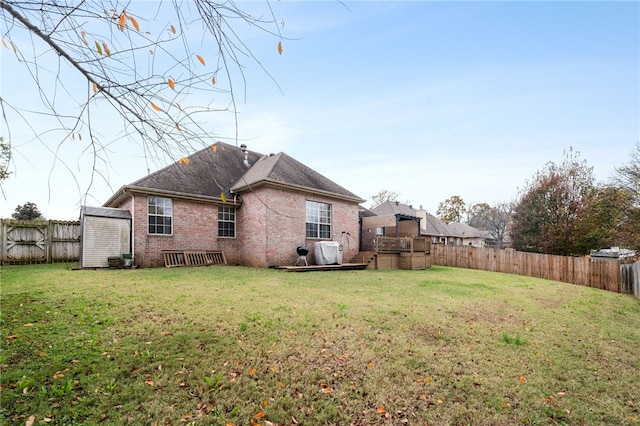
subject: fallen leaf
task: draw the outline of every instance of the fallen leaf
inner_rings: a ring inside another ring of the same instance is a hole
[[[32,426],[35,420],[35,416],[33,415],[31,415],[28,419],[25,424],[25,426]]]
[[[382,414],[386,413],[386,409],[384,407],[380,406],[379,405],[376,409],[376,412],[380,414]]]
[[[249,375],[253,376],[256,372],[257,371],[256,368],[252,368],[249,372]]]
[[[258,412],[254,417],[255,419],[259,419],[265,416],[265,413],[263,412]]]
[[[153,386],[154,384],[155,383],[151,380],[146,380],[145,383],[146,385]]]
[[[560,391],[561,392],[557,392],[557,395],[562,397],[566,395],[566,392]]]
[[[521,384],[525,384],[527,381],[526,377],[524,375],[520,375],[519,377],[519,381]]]
[[[27,323],[23,325],[26,327],[32,327],[33,325],[33,323]]]

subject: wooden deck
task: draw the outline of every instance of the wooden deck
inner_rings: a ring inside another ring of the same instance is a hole
[[[273,268],[276,269],[285,270],[288,272],[302,272],[325,271],[348,270],[361,270],[365,269],[369,265],[366,263],[346,263],[344,264],[320,265],[296,266],[277,266]]]

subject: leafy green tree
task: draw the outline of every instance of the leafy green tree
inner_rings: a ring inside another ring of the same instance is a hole
[[[588,166],[585,160],[580,159],[580,153],[571,149],[565,152],[563,162],[558,165],[550,161],[544,168],[536,173],[532,180],[522,192],[514,208],[511,235],[513,247],[518,250],[563,255],[573,255],[584,254],[584,248],[579,246],[580,230],[578,226],[587,209],[589,198],[594,190],[593,167]]]
[[[637,208],[635,208],[632,194],[626,189],[613,186],[604,186],[593,191],[588,200],[586,209],[578,224],[578,243],[577,248],[579,252],[587,253],[591,250],[616,246],[627,248],[640,248],[640,219]]]
[[[467,208],[465,203],[463,199],[458,195],[453,195],[439,204],[436,213],[437,217],[441,220],[446,223],[458,222],[462,222],[463,218],[467,212]]]
[[[31,202],[28,202],[23,205],[18,205],[15,210],[15,211],[12,215],[12,219],[23,220],[29,220],[44,219],[43,215],[39,210],[36,204]]]

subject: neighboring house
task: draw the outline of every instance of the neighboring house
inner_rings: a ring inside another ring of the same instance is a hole
[[[476,247],[484,247],[485,244],[486,232],[473,227],[463,223],[457,222],[447,224],[449,229],[456,233],[459,236],[455,238],[458,245],[466,245]]]
[[[376,217],[361,217],[363,241],[373,238],[377,235],[386,236],[406,236],[428,238],[432,244],[459,245],[465,244],[481,247],[483,243],[482,232],[467,225],[459,223],[453,224],[447,224],[421,208],[415,209],[409,205],[392,201],[388,201],[370,210]]]
[[[294,264],[298,256],[295,248],[305,244],[310,250],[308,258],[312,264],[315,242],[332,240],[340,242],[344,259],[349,261],[358,251],[359,231],[358,206],[364,200],[303,164],[283,153],[264,155],[228,144],[219,142],[192,155],[121,188],[103,206],[128,210],[132,218],[132,249],[135,264],[144,267],[164,266],[163,250],[222,250],[228,263],[258,267],[268,267]]]
[[[456,231],[452,229],[444,222],[433,215],[425,212],[425,228],[424,233],[431,238],[431,244],[458,245],[462,245],[462,238]]]
[[[361,212],[362,236],[362,249],[368,249],[370,245],[374,243],[375,238],[380,236],[395,237],[417,237],[421,235],[421,218],[416,215],[416,211],[410,206],[394,201],[388,201],[365,212]]]

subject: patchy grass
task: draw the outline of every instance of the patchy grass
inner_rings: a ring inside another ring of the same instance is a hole
[[[223,266],[167,269],[71,271],[64,265],[2,267],[1,274],[1,394],[0,423],[65,425],[180,424],[215,425],[290,424],[331,425],[471,424],[478,425],[551,424],[640,424],[640,302],[632,297],[573,285],[523,277],[443,267],[422,271],[354,271],[301,273]]]

